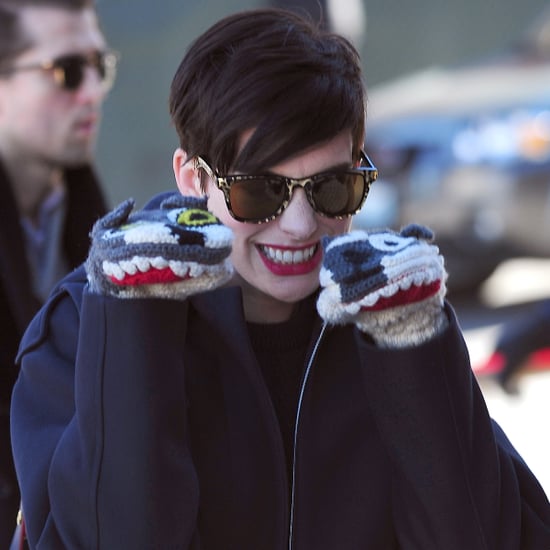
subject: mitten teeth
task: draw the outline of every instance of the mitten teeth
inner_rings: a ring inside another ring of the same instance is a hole
[[[198,277],[202,275],[203,273],[207,272],[206,266],[199,264],[195,263],[191,263],[189,267],[189,275],[194,278],[194,277]]]
[[[189,269],[188,265],[178,261],[169,261],[164,260],[164,267],[159,267],[156,269],[163,269],[168,266],[174,274],[182,278],[186,278],[190,270]]]
[[[126,273],[119,265],[115,263],[109,262],[105,260],[102,263],[102,267],[103,271],[107,276],[116,278],[118,280],[123,280],[126,274]]]
[[[139,257],[135,257],[131,259],[134,261],[136,266],[139,271],[143,273],[148,271],[151,267],[151,260],[147,258]]]
[[[163,258],[151,258],[135,257],[130,260],[121,261],[117,263],[104,261],[102,265],[104,273],[108,276],[113,277],[121,281],[128,275],[134,275],[139,272],[146,273],[152,268],[160,270],[168,268],[177,276],[184,279],[189,276],[194,278],[199,277],[206,273],[215,273],[218,271],[227,271],[228,267],[227,262],[220,265],[205,265],[193,262],[168,261]]]
[[[164,258],[159,256],[160,257],[151,258],[150,261],[151,266],[152,266],[157,269],[163,269],[169,266],[169,262]]]
[[[95,292],[129,298],[152,296],[181,299],[193,294],[220,286],[232,276],[230,256],[233,232],[206,210],[206,200],[197,201],[189,197],[183,198],[178,195],[164,202],[165,206],[159,209],[146,209],[130,215],[133,205],[131,201],[126,203],[96,223],[92,233],[92,246],[86,262],[86,270],[91,289]]]
[[[361,307],[365,307],[365,306],[369,307],[375,305],[378,300],[385,295],[380,291],[376,291],[376,292],[369,294],[353,304],[349,305],[354,305],[356,304]],[[393,295],[396,291],[392,291],[389,295]]]
[[[119,261],[119,266],[124,272],[128,274],[133,275],[138,271],[138,267],[131,261],[121,261],[120,263]]]
[[[122,260],[118,262],[111,262],[104,260],[102,264],[103,272],[108,276],[112,276],[119,280],[123,280],[126,275],[134,275],[139,272],[144,273],[148,272],[152,267],[159,270],[170,266],[171,269],[178,275],[180,274],[175,271],[167,260],[161,257],[150,258],[135,256],[128,260]]]
[[[418,286],[426,282],[432,282],[436,278],[431,276],[431,273],[427,272],[425,277],[423,273],[415,273],[410,279],[405,281],[405,284],[401,287],[405,290],[408,290],[412,284]]]
[[[429,285],[441,279],[437,273],[425,271],[427,272],[416,272],[404,275],[397,280],[390,283],[374,292],[367,295],[358,302],[362,307],[369,307],[373,306],[382,298],[391,298],[401,291],[409,291],[413,286],[420,287],[424,285]]]

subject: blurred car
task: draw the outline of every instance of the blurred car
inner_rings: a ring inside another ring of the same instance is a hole
[[[384,225],[396,228],[411,222],[423,223],[433,229],[450,273],[449,289],[458,291],[474,289],[491,274],[500,262],[513,256],[550,256],[550,103],[550,8],[519,42],[498,55],[468,65],[443,69],[431,69],[370,89],[366,149],[380,171],[380,180],[375,183],[363,209],[354,220],[354,228],[366,228]],[[376,213],[385,213],[382,220]]]

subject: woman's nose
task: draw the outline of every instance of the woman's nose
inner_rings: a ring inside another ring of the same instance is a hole
[[[289,205],[279,217],[279,225],[282,230],[297,239],[303,240],[312,236],[317,229],[318,225],[317,218],[315,213],[307,198],[306,193],[304,189],[294,189]]]

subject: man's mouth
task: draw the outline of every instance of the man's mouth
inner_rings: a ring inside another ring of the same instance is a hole
[[[84,116],[76,120],[74,124],[74,129],[77,134],[88,136],[95,134],[97,130],[99,121],[99,117],[96,115],[91,115],[87,116]]]

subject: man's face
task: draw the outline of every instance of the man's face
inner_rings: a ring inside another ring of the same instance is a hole
[[[86,65],[83,81],[76,90],[64,90],[55,83],[53,72],[39,69],[15,72],[0,79],[0,145],[4,151],[22,159],[35,160],[54,165],[77,165],[90,160],[93,153],[100,117],[100,108],[106,92],[95,68]],[[49,7],[31,7],[21,10],[22,26],[33,45],[13,61],[14,68],[47,62],[68,54],[88,54],[106,49],[105,39],[99,29],[95,13],[92,9],[72,11]]]

